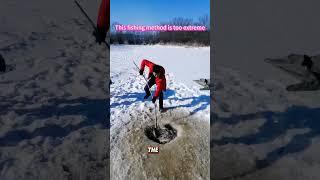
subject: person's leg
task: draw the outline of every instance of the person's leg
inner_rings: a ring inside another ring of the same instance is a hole
[[[155,79],[152,75],[151,78],[148,82],[146,86],[144,88],[146,94],[144,98],[145,99],[147,99],[151,94],[150,89],[149,91],[149,86],[151,88],[155,83]]]
[[[159,97],[159,106],[160,110],[163,110],[163,93],[161,90]]]
[[[146,94],[144,98],[145,99],[147,99],[151,94],[148,86],[147,84],[144,88]]]

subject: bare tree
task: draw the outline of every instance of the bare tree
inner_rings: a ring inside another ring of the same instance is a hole
[[[200,25],[205,26],[209,31],[210,27],[210,23],[208,15],[204,15],[200,17],[199,18],[198,20]]]
[[[117,22],[112,23],[111,36],[110,42],[113,44],[150,44],[163,43],[167,44],[168,43],[187,44],[210,45],[209,30],[210,23],[208,15],[205,15],[198,18],[198,21],[194,22],[190,19],[179,17],[175,18],[168,22],[164,23],[160,23],[160,25],[188,26],[206,26],[207,31],[203,32],[198,32],[194,31],[190,32],[186,31],[178,31],[146,32],[120,32],[115,31],[115,25],[121,24]]]

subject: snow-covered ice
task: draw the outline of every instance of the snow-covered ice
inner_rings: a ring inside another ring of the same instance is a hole
[[[134,62],[140,67],[141,60],[146,59],[163,66],[166,70],[167,90],[164,94],[164,107],[174,108],[172,107],[183,109],[209,120],[209,112],[210,108],[209,103],[209,91],[199,91],[201,87],[192,80],[203,78],[209,78],[210,69],[209,48],[205,47],[201,48],[197,48],[155,45],[155,46],[129,46],[112,46],[111,50],[110,59],[111,79],[113,83],[110,90],[111,94],[111,112],[112,116],[111,121],[111,125],[114,126],[118,123],[123,124],[122,122],[115,120],[118,114],[126,114],[125,112],[135,113],[131,109],[142,108],[151,104],[147,102],[141,102],[144,96],[144,91],[143,89],[146,84],[145,78],[139,75],[138,70],[134,64]],[[150,89],[155,90],[155,86],[154,86]],[[145,76],[148,72],[144,72]]]
[[[107,102],[108,89],[106,85],[108,54],[106,57],[106,48],[95,43],[90,24],[82,15],[73,2],[61,0],[49,1],[36,0],[24,1],[14,0],[10,1],[0,1],[0,52],[6,60],[7,64],[14,66],[14,70],[0,75],[0,180],[25,180],[46,179],[50,180],[79,179],[108,179],[108,144],[109,139],[107,125]],[[99,5],[99,1],[81,1],[91,17],[95,19]]]
[[[215,179],[237,179],[241,180],[256,179],[319,179],[318,170],[320,161],[318,157],[320,140],[319,136],[320,128],[318,120],[320,116],[319,101],[320,95],[319,91],[307,92],[289,92],[285,89],[286,85],[299,81],[287,75],[285,72],[280,71],[275,75],[277,78],[270,77],[264,79],[254,76],[243,70],[237,70],[221,65],[214,70],[215,77],[214,81],[219,87],[214,93],[213,99],[214,111],[211,115],[212,117],[211,134],[211,159],[213,162],[211,165],[211,172]],[[266,63],[265,67],[277,72],[271,65]]]

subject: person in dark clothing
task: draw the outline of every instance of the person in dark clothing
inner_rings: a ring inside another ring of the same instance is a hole
[[[146,94],[144,97],[144,99],[148,99],[151,94],[149,87],[150,88],[154,85],[156,84],[156,91],[153,96],[152,101],[154,104],[156,101],[158,97],[159,99],[159,106],[160,112],[163,112],[164,111],[163,104],[163,91],[167,90],[166,89],[166,86],[165,69],[161,66],[154,63],[148,60],[144,59],[143,59],[141,63],[139,74],[142,76],[146,65],[149,69],[148,80],[148,82],[144,89]]]

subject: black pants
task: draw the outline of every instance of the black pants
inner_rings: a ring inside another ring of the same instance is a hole
[[[152,75],[149,81],[148,80],[148,85],[146,85],[144,89],[147,95],[151,95],[149,88],[150,86],[150,88],[156,83],[155,80],[155,76]],[[163,109],[163,94],[162,89],[159,95],[159,108],[162,109]]]

